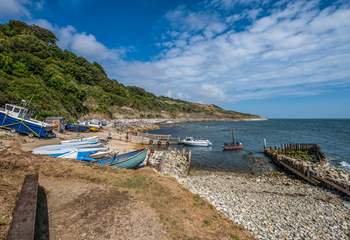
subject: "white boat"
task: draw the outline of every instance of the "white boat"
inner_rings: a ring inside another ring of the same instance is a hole
[[[64,145],[60,144],[54,145],[49,145],[36,148],[32,150],[33,154],[37,154],[48,155],[52,153],[53,152],[67,152],[71,150],[72,149],[92,148],[97,148],[102,146],[104,144],[100,143],[97,143],[93,144],[87,144],[69,145]]]
[[[208,140],[197,140],[192,137],[187,137],[181,141],[183,144],[191,146],[198,146],[207,147],[212,145],[212,143]]]
[[[86,142],[95,141],[97,140],[98,142],[98,137],[96,136],[92,136],[94,137],[80,138],[74,139],[61,141],[61,144],[69,144],[73,143]]]
[[[95,154],[101,151],[105,151],[108,149],[106,148],[88,148],[84,149],[84,148],[82,149],[75,149],[68,152],[67,153],[56,156],[58,158],[73,159],[82,160],[87,159],[92,160],[91,154]]]
[[[95,158],[98,159],[113,155],[117,155],[118,153],[119,152],[114,152],[110,150],[106,150],[108,151],[100,151],[96,153],[90,155],[91,158]]]

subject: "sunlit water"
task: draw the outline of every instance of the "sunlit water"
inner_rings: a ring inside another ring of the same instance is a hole
[[[166,134],[170,134],[175,137],[183,138],[187,136],[192,136],[204,139],[208,139],[213,143],[213,147],[189,147],[192,151],[192,167],[202,169],[210,169],[234,171],[255,171],[258,169],[271,168],[272,166],[268,161],[260,162],[255,161],[252,156],[263,156],[262,152],[263,148],[263,139],[267,138],[267,144],[271,146],[278,145],[285,143],[316,143],[320,145],[322,150],[327,156],[331,164],[350,170],[350,120],[310,120],[275,119],[264,121],[214,122],[184,123],[164,126],[158,130],[150,131],[153,133]],[[236,152],[222,152],[223,143],[231,141],[231,129],[234,129],[236,138],[243,143],[245,147],[244,151]],[[176,148],[182,148],[182,146],[176,146]]]

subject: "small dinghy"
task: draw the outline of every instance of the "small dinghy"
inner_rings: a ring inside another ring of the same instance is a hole
[[[212,143],[208,140],[197,140],[192,137],[186,137],[185,139],[180,142],[182,143],[189,146],[198,146],[205,147],[212,146]]]
[[[122,168],[133,169],[139,167],[145,160],[147,155],[148,149],[142,149],[118,155],[117,155],[113,157],[105,159],[98,160],[95,162],[101,166],[108,166]]]
[[[243,149],[244,147],[244,146],[241,142],[237,142],[235,141],[234,132],[232,128],[232,142],[230,143],[224,143],[223,150],[226,151],[238,151]]]

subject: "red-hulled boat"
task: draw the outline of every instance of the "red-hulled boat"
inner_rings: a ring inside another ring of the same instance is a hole
[[[243,149],[244,147],[244,145],[240,142],[236,142],[234,137],[234,133],[232,129],[232,142],[230,143],[224,143],[223,150],[226,151],[238,151]]]

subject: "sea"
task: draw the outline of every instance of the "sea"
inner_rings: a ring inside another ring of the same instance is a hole
[[[191,136],[202,139],[209,139],[214,145],[210,147],[188,147],[177,145],[169,147],[178,149],[185,148],[191,150],[192,155],[191,162],[191,168],[205,170],[252,172],[267,171],[274,169],[274,165],[263,155],[264,137],[267,142],[267,146],[276,146],[287,143],[315,143],[320,145],[322,150],[326,155],[330,164],[346,170],[350,172],[350,119],[271,119],[260,121],[226,121],[194,122],[180,123],[163,125],[160,129],[150,131],[150,133],[161,134],[170,134],[174,137],[178,137],[182,139],[187,136]],[[223,151],[223,143],[232,141],[231,132],[233,128],[236,139],[244,144],[244,150],[236,152]]]

